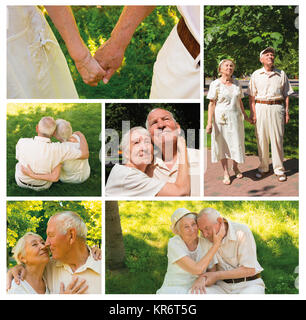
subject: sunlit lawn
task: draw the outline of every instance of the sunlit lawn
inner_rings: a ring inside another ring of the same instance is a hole
[[[257,246],[258,261],[264,269],[262,276],[266,285],[266,294],[289,294],[299,292],[295,287],[295,280],[297,276],[294,272],[299,263],[299,236],[298,201],[170,201],[145,201],[141,202],[131,201],[127,202],[119,202],[119,209],[126,253],[127,271],[106,271],[106,293],[154,293],[161,287],[167,266],[167,242],[173,235],[170,229],[170,217],[175,210],[180,207],[185,207],[192,211],[198,212],[205,207],[212,207],[216,209],[225,217],[236,222],[247,224],[253,233]]]
[[[284,150],[285,158],[294,159],[292,158],[298,159],[299,157],[298,141],[299,131],[299,98],[290,98],[290,121],[285,127],[284,146]],[[255,127],[249,123],[244,120],[245,132],[245,142],[246,154],[257,155],[257,144],[255,134]],[[248,97],[244,97],[243,100],[244,106],[247,114],[250,115]],[[205,98],[204,100],[205,110],[205,115],[204,113],[205,121],[205,128],[207,123],[207,111],[209,100]],[[211,135],[207,135],[205,138],[207,142],[205,145],[209,148],[211,147]]]
[[[101,195],[101,163],[99,159],[99,154],[101,147],[100,139],[101,127],[101,104],[96,103],[92,104],[86,103],[82,104],[70,103],[71,104],[47,103],[29,103],[17,104],[9,103],[7,110],[7,196],[49,196],[58,195],[63,196],[67,195],[76,196],[97,196]],[[66,184],[59,182],[53,184],[49,190],[37,192],[29,189],[19,188],[15,181],[15,166],[17,162],[15,158],[15,146],[20,138],[30,138],[36,135],[35,129],[40,119],[45,116],[51,116],[55,119],[62,118],[70,122],[72,126],[73,131],[81,131],[85,136],[89,146],[90,156],[89,161],[91,169],[91,174],[89,179],[81,184]]]
[[[154,10],[138,27],[126,51],[122,66],[115,74],[107,85],[101,83],[96,87],[91,87],[84,84],[76,69],[74,64],[68,53],[67,49],[58,32],[47,15],[48,20],[66,58],[71,72],[80,98],[85,98],[90,99],[95,98],[149,98],[153,67],[157,54],[170,32],[172,28],[178,21],[180,16],[176,6],[157,6]],[[82,38],[90,50],[92,54],[108,39],[122,11],[123,6],[105,6],[73,6],[73,12]]]

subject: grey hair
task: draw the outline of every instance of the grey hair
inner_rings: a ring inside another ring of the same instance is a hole
[[[217,222],[217,219],[221,217],[220,213],[216,210],[212,208],[208,207],[201,210],[197,217],[197,221],[198,220],[203,216],[205,215],[211,222]]]
[[[18,265],[22,263],[20,257],[25,255],[25,251],[26,239],[28,236],[37,236],[41,239],[43,238],[39,235],[32,232],[28,232],[22,236],[17,242],[15,246],[12,251],[13,252],[13,256]]]
[[[57,137],[65,141],[66,141],[71,137],[72,133],[72,128],[70,122],[67,121],[63,119],[57,119],[56,122],[56,128],[55,133]]]
[[[169,111],[165,109],[159,108],[155,108],[153,109],[148,113],[145,124],[146,128],[149,129],[149,117],[151,114],[152,113],[157,110],[162,110],[167,111],[170,115],[171,117],[174,121],[176,124],[176,121],[172,113]]]
[[[88,230],[86,225],[82,218],[76,213],[71,211],[62,211],[64,212],[59,212],[52,216],[50,218],[48,223],[49,223],[51,219],[56,218],[56,222],[59,230],[61,233],[65,235],[69,229],[73,228],[76,229],[76,233],[77,237],[85,241],[86,241],[87,237],[87,234]]]
[[[53,135],[56,128],[56,124],[55,120],[51,117],[42,117],[38,124],[38,129],[39,133],[46,137],[50,138]]]
[[[187,217],[190,218],[194,219],[195,223],[197,219],[197,215],[194,213],[190,213],[186,215],[184,215],[181,219],[180,218],[177,222],[174,227],[174,230],[173,230],[175,234],[179,234],[181,230],[180,229],[180,224],[183,218]]]
[[[138,126],[132,128],[124,134],[121,140],[120,148],[122,151],[122,155],[125,162],[126,162],[129,160],[127,155],[129,154],[130,146],[130,139],[131,135],[134,131],[138,131],[146,135],[151,138],[150,134],[147,129],[144,128],[140,126]]]

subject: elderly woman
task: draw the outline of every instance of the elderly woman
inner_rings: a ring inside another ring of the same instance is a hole
[[[106,196],[180,196],[189,195],[190,191],[190,179],[188,167],[187,150],[185,141],[183,137],[179,136],[177,141],[179,162],[177,180],[173,183],[169,183],[150,177],[149,168],[153,161],[153,147],[150,134],[147,130],[142,127],[134,127],[123,136],[121,146],[125,163],[124,165],[117,164],[113,167],[108,179],[106,186]]]
[[[172,226],[171,225],[172,230],[176,235],[169,240],[168,245],[168,266],[162,287],[157,292],[157,294],[182,294],[191,293],[190,290],[195,280],[208,269],[212,268],[216,263],[214,256],[218,249],[225,234],[224,226],[223,225],[218,234],[213,233],[213,245],[204,239],[198,236],[198,228],[196,220],[197,215],[184,208],[178,208],[173,214],[171,218]]]
[[[208,120],[206,130],[208,134],[212,133],[211,140],[211,161],[214,163],[220,161],[223,169],[224,175],[223,183],[230,186],[231,182],[228,164],[228,158],[233,160],[232,169],[237,179],[243,178],[243,174],[239,170],[238,163],[244,163],[245,156],[244,133],[244,119],[250,121],[244,109],[243,103],[241,99],[243,97],[243,93],[238,81],[233,79],[233,74],[235,67],[235,63],[229,59],[225,59],[220,62],[219,67],[220,78],[211,83],[207,97],[210,101],[208,108]]]
[[[11,288],[7,293],[16,294],[44,294],[49,293],[46,283],[43,277],[44,272],[45,268],[49,261],[49,255],[48,250],[45,245],[44,240],[38,235],[34,233],[29,232],[22,236],[18,241],[13,251],[14,255],[14,258],[18,264],[24,264],[26,271],[26,275],[24,280],[20,281],[20,285],[17,285],[13,280]]]
[[[77,159],[75,160],[67,160],[59,164],[54,168],[50,174],[41,174],[33,172],[30,166],[26,167],[22,166],[21,165],[22,173],[29,176],[34,179],[56,182],[59,180],[64,183],[81,183],[85,181],[89,178],[90,174],[90,168],[88,159]],[[63,119],[56,119],[56,127],[55,131],[53,135],[56,139],[62,143],[70,143],[75,149],[80,149],[80,137],[76,134],[73,133],[72,128],[70,122]]]

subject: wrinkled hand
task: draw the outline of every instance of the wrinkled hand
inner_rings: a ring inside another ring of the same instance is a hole
[[[212,125],[211,124],[207,124],[206,128],[206,132],[207,134],[211,134],[212,132]]]
[[[91,248],[91,252],[93,257],[95,261],[101,260],[102,258],[102,250],[97,246],[95,246]]]
[[[206,282],[206,277],[201,276],[196,279],[191,288],[190,291],[191,294],[206,294],[206,290],[205,286]]]
[[[91,55],[89,51],[88,52],[85,58],[81,60],[75,61],[75,63],[76,67],[82,78],[84,82],[85,83],[91,86],[97,86],[100,80],[102,80],[106,73],[93,57]]]
[[[288,124],[290,119],[289,113],[287,110],[285,113],[285,124]]]
[[[220,244],[226,233],[226,230],[224,222],[222,222],[219,230],[217,234],[213,228],[213,243],[216,244]]]
[[[88,287],[87,283],[86,285],[86,280],[82,279],[81,279],[78,277],[72,277],[72,281],[69,284],[65,290],[64,282],[61,282],[60,287],[60,294],[83,294],[87,291]]]
[[[94,56],[94,57],[102,68],[107,72],[103,78],[103,83],[107,84],[112,76],[115,72],[121,65],[124,57],[125,48],[119,45],[111,38],[110,38],[99,47]]]
[[[25,268],[21,265],[16,265],[16,266],[10,269],[9,270],[7,274],[7,286],[6,290],[8,290],[11,288],[11,284],[14,279],[16,281],[14,282],[18,285],[20,284],[20,280],[24,280],[24,279],[26,272]]]
[[[206,280],[205,281],[205,286],[208,287],[213,285],[218,281],[217,274],[216,272],[207,272],[202,275],[202,278],[203,276]]]

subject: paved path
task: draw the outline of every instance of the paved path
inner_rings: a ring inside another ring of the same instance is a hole
[[[204,196],[239,196],[243,197],[247,196],[252,197],[260,196],[269,197],[289,197],[293,196],[298,197],[298,186],[299,182],[298,163],[298,159],[287,159],[283,162],[286,170],[287,180],[286,182],[279,182],[273,173],[271,164],[270,167],[270,171],[263,179],[257,179],[255,175],[257,171],[258,163],[258,156],[246,156],[246,160],[244,164],[239,165],[240,170],[245,176],[241,179],[236,179],[232,171],[231,181],[232,181],[231,185],[224,185],[222,181],[223,179],[223,171],[220,163],[212,164],[211,161],[211,154],[209,149],[207,152],[207,169],[204,176]],[[231,167],[231,160],[229,163]]]

